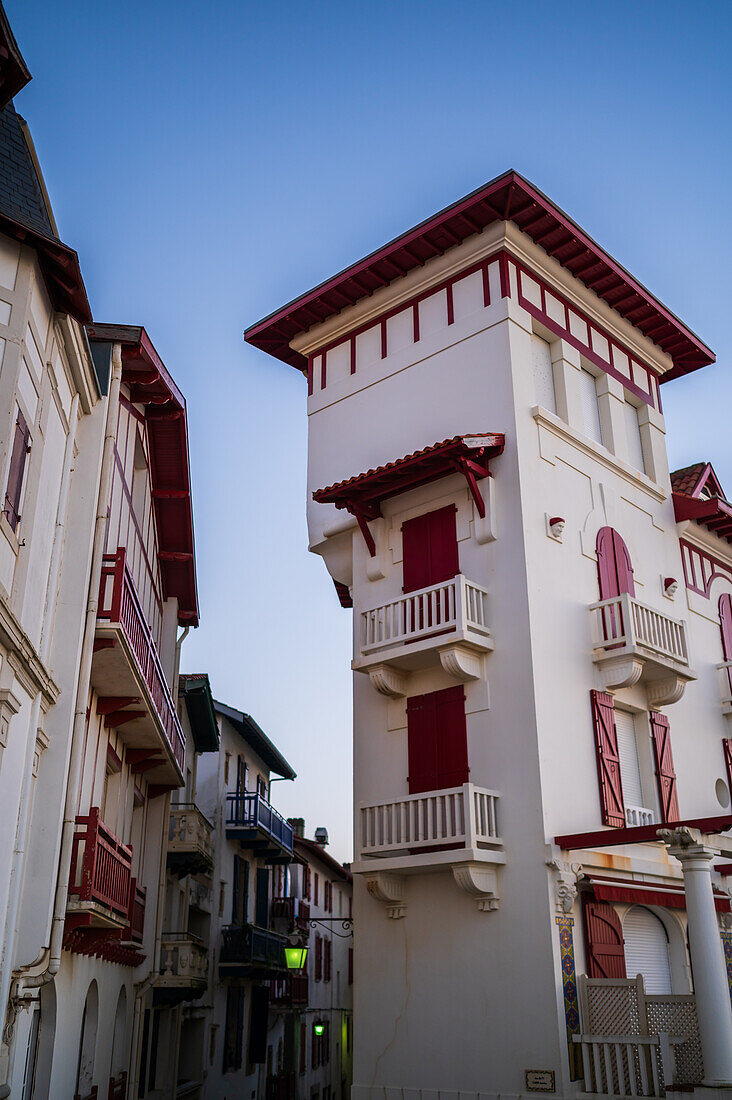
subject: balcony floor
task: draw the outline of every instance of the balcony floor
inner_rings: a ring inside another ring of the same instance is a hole
[[[391,852],[384,856],[374,856],[362,857],[351,864],[351,871],[355,874],[372,874],[376,872],[395,872],[401,875],[410,875],[445,872],[462,863],[482,863],[499,866],[506,864],[506,854],[501,850],[482,848],[446,848],[439,851]]]

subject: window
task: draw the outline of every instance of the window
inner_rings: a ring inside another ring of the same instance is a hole
[[[644,801],[634,715],[628,712],[616,709],[615,716],[622,787],[627,825],[639,825],[648,823],[644,818]]]
[[[550,344],[535,333],[532,337],[532,361],[534,384],[534,393],[536,404],[556,414],[556,402]]]
[[[323,939],[323,978],[324,982],[330,982],[332,973],[332,942],[328,939]]]
[[[303,898],[309,901],[311,898],[311,885],[312,875],[310,866],[306,866],[304,869]]]
[[[623,406],[626,434],[628,460],[633,467],[641,472],[645,472],[645,465],[638,416],[638,409],[632,404],[626,400]]]
[[[316,906],[319,902],[319,876],[316,872],[314,876],[313,901]]]
[[[596,548],[598,567],[598,580],[600,600],[610,599],[624,593],[634,596],[634,578],[630,554],[624,541],[617,531],[609,527],[603,527],[597,533]]]
[[[618,915],[610,904],[592,899],[585,895],[582,912],[584,929],[587,973],[589,978],[599,978],[626,979],[626,973],[622,926]]]
[[[224,763],[224,782],[227,787],[229,782],[231,752],[227,751],[225,754]]]
[[[626,974],[631,978],[639,974],[643,976],[646,993],[658,995],[668,995],[672,993],[672,988],[667,933],[660,919],[652,912],[643,906],[633,905],[626,913],[622,923]]]
[[[232,902],[232,924],[243,925],[247,920],[248,910],[249,862],[237,854],[234,856],[233,871]]]
[[[403,592],[415,591],[450,579],[459,573],[458,550],[456,528],[456,510],[454,504],[404,521],[402,528],[403,560]]]
[[[467,782],[469,777],[464,689],[459,686],[419,696],[410,697],[407,701],[409,788],[410,794],[455,787]]]
[[[318,935],[315,936],[315,955],[314,978],[315,981],[322,981],[323,957],[323,939]]]
[[[584,368],[579,371],[580,397],[583,419],[583,429],[586,436],[597,443],[602,445],[602,436],[597,393],[597,383],[594,375]]]
[[[20,507],[27,457],[30,451],[30,433],[22,412],[18,407],[13,440],[4,507],[4,513],[12,529],[16,532],[20,519]]]

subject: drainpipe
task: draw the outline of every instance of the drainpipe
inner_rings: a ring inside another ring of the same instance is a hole
[[[113,345],[111,378],[107,407],[105,435],[92,552],[91,571],[72,733],[59,864],[52,922],[48,965],[41,973],[27,974],[28,967],[21,967],[15,974],[11,996],[22,997],[26,990],[38,988],[53,980],[60,966],[75,819],[83,771],[83,736],[86,718],[104,545],[106,533],[107,513],[113,473],[113,454],[122,370],[121,344]]]
[[[190,626],[186,626],[176,640],[175,651],[175,661],[172,696],[176,710],[178,706],[179,675],[181,648],[183,643],[187,636],[190,630]]]

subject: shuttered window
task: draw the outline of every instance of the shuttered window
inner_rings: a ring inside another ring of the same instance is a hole
[[[645,806],[643,794],[634,715],[625,711],[616,709],[614,714],[618,746],[623,797],[625,805],[641,808]]]
[[[633,570],[629,551],[624,541],[617,531],[609,527],[603,527],[598,532],[596,543],[598,570],[598,585],[601,600],[610,599],[624,593],[635,595]]]
[[[18,408],[13,440],[4,507],[4,514],[14,532],[17,528],[20,520],[20,506],[25,468],[30,447],[30,434],[24,417],[20,409]]]
[[[625,423],[628,459],[631,465],[640,472],[645,472],[645,465],[638,416],[638,409],[626,400],[623,406]]]
[[[534,333],[532,337],[532,361],[534,385],[534,392],[536,404],[556,414],[556,402],[550,344]]]
[[[720,597],[719,604],[719,614],[723,656],[725,662],[732,661],[732,595],[725,593]],[[726,670],[727,683],[732,695],[732,667]]]
[[[580,397],[583,419],[584,434],[589,438],[597,443],[602,444],[602,436],[598,402],[596,377],[583,368],[579,373]]]
[[[585,939],[587,974],[591,978],[626,978],[626,973],[623,935],[620,920],[612,905],[585,897],[583,904],[583,919]]]
[[[633,905],[627,912],[622,923],[626,974],[633,979],[639,974],[643,975],[646,993],[660,995],[672,994],[672,987],[667,934],[660,920],[649,910],[643,906]]]
[[[651,711],[649,715],[653,740],[662,822],[675,822],[680,820],[676,778],[672,755],[669,722],[668,718],[659,712]]]
[[[403,560],[403,592],[410,592],[451,579],[459,572],[458,550],[456,528],[456,510],[454,504],[404,521],[402,528]]]
[[[315,936],[315,955],[314,978],[315,981],[322,981],[323,956],[323,939],[318,935]]]
[[[226,1073],[240,1069],[242,1064],[243,1030],[244,1012],[244,988],[236,984],[232,984],[227,987],[226,1012],[223,1057],[223,1072]]]
[[[606,825],[618,827],[625,825],[625,812],[614,710],[613,698],[610,694],[592,690],[590,694],[595,739],[602,821]]]
[[[260,1064],[266,1062],[268,1023],[269,997],[269,988],[265,985],[252,985],[251,990],[251,1004],[247,1058],[250,1064]]]
[[[732,796],[732,739],[723,739],[723,748],[725,760],[729,790]]]
[[[307,1064],[307,1025],[304,1021],[300,1023],[299,1056],[299,1070],[300,1074],[304,1074],[306,1072]]]
[[[409,790],[411,794],[459,786],[468,781],[469,775],[464,691],[462,687],[455,687],[407,699]]]

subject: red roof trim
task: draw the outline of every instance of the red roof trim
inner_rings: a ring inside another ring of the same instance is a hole
[[[662,377],[664,381],[690,372],[714,361],[714,354],[700,339],[561,210],[528,181],[514,171],[509,171],[438,213],[249,328],[245,333],[246,341],[304,372],[308,361],[289,346],[292,339],[421,265],[497,221],[510,220],[605,302],[672,357],[674,368]]]
[[[684,494],[674,492],[672,496],[676,522],[682,522],[688,520],[692,520],[704,526],[715,534],[729,542],[732,542],[732,507],[725,501],[720,498],[714,498],[707,500],[698,498]]]
[[[129,387],[132,402],[145,406],[145,417],[150,445],[150,472],[158,538],[158,554],[165,597],[177,596],[179,607],[179,625],[196,627],[199,621],[186,408],[185,400],[164,365],[143,326],[124,326],[92,323],[87,330],[90,340],[122,343],[123,380]]]
[[[313,499],[320,503],[333,503],[337,508],[356,509],[367,518],[376,518],[380,513],[380,506],[383,500],[453,473],[464,473],[465,460],[470,459],[470,471],[476,480],[488,476],[488,459],[501,454],[505,444],[505,436],[499,433],[478,433],[456,436],[422,449],[404,457],[314,492]]]
[[[32,230],[4,214],[0,214],[0,232],[35,250],[49,297],[55,310],[71,316],[81,324],[87,324],[93,319],[82,276],[77,253],[66,245]]]
[[[705,833],[716,835],[732,829],[732,813],[712,817],[693,819],[669,823],[660,823],[642,826],[610,828],[589,832],[556,836],[553,841],[564,850],[578,850],[584,848],[596,848],[638,843],[647,843],[659,840],[658,830],[665,828],[677,829],[683,827],[696,828]]]

